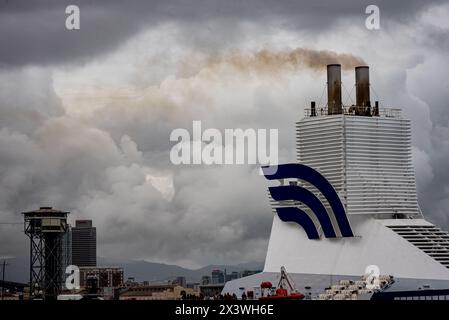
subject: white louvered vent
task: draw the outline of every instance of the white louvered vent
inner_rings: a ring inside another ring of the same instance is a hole
[[[420,249],[447,268],[449,268],[449,233],[442,230],[435,226],[423,225],[424,226],[414,225],[405,225],[401,226],[388,226],[388,227]]]
[[[419,216],[414,171],[412,162],[410,121],[399,116],[393,117],[369,117],[346,115],[331,115],[333,116],[311,117],[305,118],[297,122],[297,158],[300,163],[311,166],[325,176],[337,191],[349,214],[368,214],[387,215],[400,214],[408,216]]]

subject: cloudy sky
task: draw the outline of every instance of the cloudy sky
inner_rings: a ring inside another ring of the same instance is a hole
[[[191,130],[192,120],[201,120],[204,128],[279,128],[280,161],[294,161],[294,121],[300,118],[310,100],[320,101],[325,84],[325,72],[320,66],[335,59],[348,65],[361,61],[370,65],[372,88],[383,106],[401,107],[413,125],[413,152],[420,202],[425,217],[449,230],[449,59],[449,4],[444,1],[409,1],[405,7],[398,1],[260,1],[122,1],[0,0],[0,223],[21,221],[20,212],[46,205],[70,211],[72,221],[78,218],[91,218],[97,227],[99,255],[112,258],[143,259],[195,267],[213,263],[237,263],[264,259],[273,216],[266,197],[266,184],[255,166],[175,166],[170,161],[170,132],[177,127]],[[21,225],[0,225],[0,256],[25,256],[29,250]],[[65,7],[76,3],[81,9],[80,30],[70,31],[65,28]],[[381,13],[380,30],[368,30],[365,26],[367,4],[378,4]],[[352,69],[343,72],[344,102],[350,104],[354,99]],[[268,67],[257,60],[261,52],[280,59],[281,63],[270,61]],[[317,65],[308,60],[310,52],[325,58]],[[294,61],[285,58],[299,53]]]

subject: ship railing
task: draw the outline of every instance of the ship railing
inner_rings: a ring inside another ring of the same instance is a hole
[[[333,114],[340,114],[358,116],[380,117],[395,118],[401,118],[401,109],[397,108],[386,107],[377,109],[374,107],[357,106],[353,105],[351,106],[342,106],[341,112]],[[304,117],[318,117],[329,116],[328,111],[328,107],[316,107],[315,109],[311,108],[304,108]]]

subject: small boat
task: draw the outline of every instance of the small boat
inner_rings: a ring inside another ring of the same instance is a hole
[[[296,290],[294,283],[290,278],[287,273],[285,267],[281,267],[281,277],[277,287],[274,294],[269,293],[265,295],[264,293],[272,291],[273,286],[271,282],[267,281],[262,282],[260,286],[261,287],[262,295],[258,300],[301,300],[306,296],[300,292]],[[289,290],[285,289],[288,286]]]

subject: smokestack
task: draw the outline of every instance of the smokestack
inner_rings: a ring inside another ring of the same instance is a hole
[[[327,76],[328,98],[328,115],[337,114],[341,114],[342,112],[341,86],[341,64],[328,64],[327,67]]]
[[[370,94],[369,71],[369,66],[359,66],[355,68],[356,93],[356,105],[360,107],[370,107]]]

